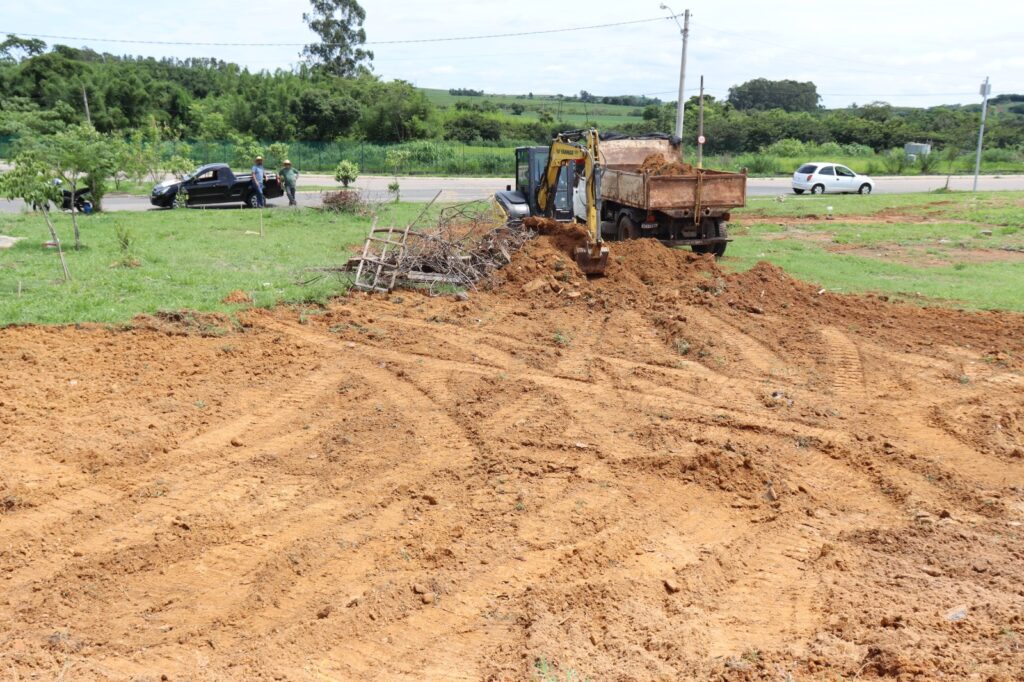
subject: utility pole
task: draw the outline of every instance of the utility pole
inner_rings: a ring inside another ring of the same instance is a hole
[[[976,162],[972,192],[977,192],[978,180],[983,142],[983,137],[987,111],[987,104],[989,95],[991,91],[991,86],[989,82],[989,77],[986,78],[980,89],[980,93],[983,97],[980,128],[976,153]]]
[[[702,169],[703,153],[703,148],[705,140],[704,133],[704,76],[701,74],[700,81],[699,108],[698,119],[698,135],[697,158],[697,167]]]
[[[88,122],[91,126],[91,119],[88,100],[86,90],[84,84],[82,86],[82,92],[86,117]]]
[[[678,104],[676,121],[675,136],[682,141],[685,109],[684,88],[685,83],[686,55],[688,41],[690,12],[687,8],[684,12],[684,22],[680,27],[680,31],[682,38],[682,46],[681,61],[679,81]],[[665,4],[661,4],[660,8],[668,11],[679,26],[677,15]],[[680,148],[681,156],[683,150],[683,146],[681,141]]]

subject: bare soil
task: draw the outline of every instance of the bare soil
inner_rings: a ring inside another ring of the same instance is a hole
[[[27,327],[0,329],[0,669],[12,679],[531,679],[544,670],[552,679],[635,680],[1018,680],[1024,678],[1024,375],[1024,316],[897,305],[880,298],[825,294],[764,263],[744,274],[725,274],[710,260],[645,242],[614,244],[607,277],[585,280],[567,253],[575,238],[556,234],[538,238],[485,290],[463,301],[399,291],[389,297],[350,296],[314,314],[287,309],[245,311],[239,321],[191,316],[140,319],[128,329]]]
[[[671,161],[660,153],[656,153],[647,156],[644,160],[640,167],[640,173],[648,173],[655,176],[686,176],[695,175],[696,171],[692,165],[687,163],[676,161]]]

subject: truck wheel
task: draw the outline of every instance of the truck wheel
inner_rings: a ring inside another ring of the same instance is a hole
[[[640,233],[639,228],[635,222],[629,217],[624,215],[619,219],[618,230],[618,240],[622,241],[640,238],[639,237]]]
[[[243,207],[252,208],[258,208],[258,198],[255,193],[251,193],[245,198],[244,202]]]
[[[726,237],[726,226],[725,222],[718,218],[704,218],[702,222],[701,234],[703,238],[707,238]],[[716,258],[723,256],[728,243],[722,242],[720,243],[701,245],[694,245],[691,247],[694,253],[703,254],[713,253]]]
[[[817,184],[812,187],[811,192],[812,194],[819,195],[823,194],[825,189],[824,185],[820,184]]]

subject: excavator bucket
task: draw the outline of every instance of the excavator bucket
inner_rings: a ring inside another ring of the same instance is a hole
[[[578,266],[582,272],[588,275],[603,275],[607,266],[609,254],[609,249],[603,246],[599,243],[595,243],[584,247],[577,247],[575,253],[575,259]]]

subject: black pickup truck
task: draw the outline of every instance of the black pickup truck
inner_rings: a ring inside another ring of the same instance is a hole
[[[203,165],[180,181],[166,181],[158,184],[153,188],[150,199],[152,205],[163,208],[170,208],[182,205],[192,206],[231,203],[241,203],[245,206],[257,208],[257,197],[253,189],[251,173],[236,175],[225,163]],[[283,188],[276,173],[266,171],[264,183],[264,195],[267,200],[283,196]]]

